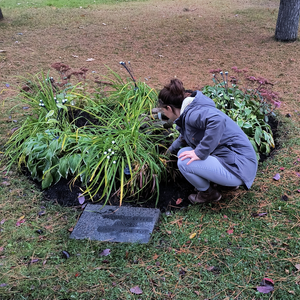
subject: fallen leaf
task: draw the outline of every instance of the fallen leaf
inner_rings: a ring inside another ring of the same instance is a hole
[[[6,220],[7,219],[2,219],[0,223],[1,225],[4,224],[4,223]]]
[[[75,276],[76,277],[80,276],[80,273],[76,273]]]
[[[4,247],[0,247],[0,251],[1,253],[4,249]]]
[[[266,294],[272,292],[274,289],[275,288],[271,285],[265,285],[263,286],[257,286],[257,290],[262,293]]]
[[[172,233],[172,232],[167,230],[166,231],[170,236]]]
[[[17,220],[16,226],[19,226],[26,221],[26,219],[22,219],[18,221]]]
[[[233,229],[230,229],[228,230],[227,231],[228,234],[233,234]]]
[[[176,202],[176,205],[180,205],[178,204],[182,203],[183,199],[182,201],[182,198],[178,198]]]
[[[0,283],[0,287],[4,287],[8,285],[4,283],[2,283],[1,285]]]
[[[62,256],[67,259],[71,256],[70,255],[67,251],[62,251]]]
[[[265,216],[268,214],[266,213],[252,213],[251,216],[254,217],[260,217]]]
[[[44,260],[43,263],[43,265],[45,265],[47,261],[48,260]]]
[[[224,214],[223,218],[227,219],[229,218],[225,215]]]
[[[285,168],[283,167],[278,168],[281,170],[285,170]]]
[[[25,215],[24,215],[20,217],[17,221],[19,221],[25,218]]]
[[[160,256],[155,253],[153,257],[153,260],[155,260]]]
[[[39,261],[39,259],[32,259],[29,263],[31,264],[35,263]]]
[[[298,189],[297,192],[300,193],[300,189]]]
[[[213,271],[215,267],[213,266],[210,267],[206,266],[206,268],[205,266],[206,270],[211,271]]]
[[[274,180],[278,181],[280,178],[280,174],[278,173],[277,172],[273,178]]]
[[[19,127],[14,127],[16,128],[12,128],[10,131],[10,134],[13,134],[17,129],[18,131]]]
[[[295,266],[298,271],[300,270],[300,264],[296,264]]]
[[[42,216],[45,215],[46,212],[44,211],[40,211],[39,213],[38,211],[38,216]]]
[[[89,58],[85,61],[90,62],[96,60],[92,58]]]
[[[134,294],[141,294],[144,292],[138,287],[140,286],[136,286],[134,287],[133,287],[129,290]]]
[[[81,205],[85,202],[85,198],[82,194],[78,194],[78,200]]]
[[[186,273],[187,272],[183,269],[182,268],[179,272],[180,275],[185,275]]]
[[[52,225],[50,225],[43,227],[47,230],[49,230],[53,229],[53,226]]]
[[[110,254],[110,249],[106,249],[102,251],[99,255],[100,256],[106,256]]]
[[[191,239],[193,239],[196,235],[196,233],[192,233],[189,237]]]
[[[4,180],[1,184],[5,186],[10,186],[11,184],[9,182],[5,181]]]
[[[296,295],[295,294],[295,292],[291,290],[289,291],[288,292],[288,293]]]
[[[200,295],[199,291],[194,291],[195,294],[199,296]]]

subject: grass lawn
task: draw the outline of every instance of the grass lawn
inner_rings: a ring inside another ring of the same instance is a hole
[[[297,66],[300,60],[299,43],[283,44],[272,41],[279,1],[225,1],[214,0],[209,3],[201,0],[174,1],[108,2],[101,4],[97,1],[70,1],[70,9],[53,1],[40,0],[29,6],[27,2],[3,0],[1,6],[5,19],[0,24],[0,59],[0,101],[1,106],[0,129],[0,300],[49,299],[179,299],[243,300],[248,299],[299,299],[300,295],[300,200],[300,185],[299,92],[300,80]],[[283,104],[279,110],[280,147],[272,153],[271,158],[261,163],[253,187],[248,192],[242,189],[228,193],[220,203],[212,205],[195,205],[167,214],[162,214],[149,243],[145,245],[133,244],[121,244],[69,239],[70,232],[83,212],[79,209],[56,205],[44,200],[42,194],[32,182],[14,168],[8,175],[3,171],[7,163],[3,155],[4,145],[11,132],[23,119],[25,112],[21,107],[16,109],[19,77],[49,69],[50,64],[59,60],[76,67],[88,66],[90,84],[106,71],[105,64],[119,72],[119,60],[131,60],[137,77],[145,77],[148,84],[158,89],[170,78],[176,76],[186,82],[186,88],[199,88],[211,80],[208,70],[219,67],[229,70],[232,66],[247,67],[250,72],[270,78],[275,84],[274,89],[280,92]],[[264,277],[274,280],[274,291],[266,294],[256,291]],[[104,249],[111,249],[108,256],[99,255]],[[138,295],[131,289],[137,286],[143,291]],[[279,180],[272,179],[277,172],[281,175]],[[87,62],[88,57],[96,60]],[[290,118],[284,117],[289,112]]]

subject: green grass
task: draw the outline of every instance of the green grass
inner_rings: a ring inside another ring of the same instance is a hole
[[[21,8],[40,7],[44,7],[48,6],[60,8],[62,7],[77,8],[81,7],[84,8],[90,7],[94,5],[105,4],[111,4],[125,2],[142,1],[146,1],[144,0],[34,0],[30,1],[18,0],[2,0],[0,4],[1,9],[8,8],[18,8],[23,9]]]
[[[265,276],[275,280],[275,290],[271,299],[297,299],[300,295],[300,276],[295,265],[300,264],[299,228],[300,224],[299,179],[296,174],[300,167],[300,149],[298,140],[299,130],[291,123],[284,119],[285,125],[281,127],[288,136],[281,142],[284,148],[277,150],[274,156],[261,164],[253,188],[249,191],[241,190],[224,194],[224,199],[219,204],[190,206],[180,211],[162,215],[149,243],[145,245],[111,243],[83,240],[71,240],[69,229],[75,226],[81,210],[59,206],[45,201],[35,185],[22,175],[14,171],[7,175],[1,174],[3,181],[9,182],[10,186],[0,185],[0,219],[6,221],[1,225],[0,284],[7,284],[0,288],[1,299],[156,299],[270,299],[271,294],[263,294],[256,291],[256,287]],[[143,295],[133,295],[129,289],[137,285],[142,289]],[[105,257],[98,256],[106,248],[111,249],[111,254]],[[281,179],[277,182],[272,179],[276,172],[281,173]],[[15,224],[22,215],[26,221],[19,226]],[[69,259],[63,258],[62,251],[67,251],[71,254]],[[252,213],[268,213],[263,217],[253,217]],[[1,127],[7,130],[11,124],[2,122]],[[282,201],[282,195],[288,195],[288,201]],[[233,229],[233,234],[227,234],[228,229]],[[45,211],[45,215],[39,216],[39,211]],[[192,233],[197,233],[193,239],[189,238]],[[36,233],[38,229],[44,230],[42,234]]]

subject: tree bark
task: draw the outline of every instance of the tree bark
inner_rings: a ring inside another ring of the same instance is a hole
[[[4,18],[0,7],[0,20],[2,20]]]
[[[300,10],[300,0],[280,0],[280,4],[275,33],[275,39],[281,41],[294,41],[297,39],[299,22]]]

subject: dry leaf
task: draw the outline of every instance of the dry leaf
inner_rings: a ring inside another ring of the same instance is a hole
[[[206,266],[205,265],[206,270],[210,271],[214,270],[215,267],[213,266],[210,267]]]
[[[20,219],[17,221],[16,226],[19,226],[26,221],[26,219],[22,219],[24,218]],[[24,217],[24,216],[23,215],[23,217]]]
[[[156,260],[159,256],[160,255],[154,254],[153,259],[154,260]]]
[[[141,294],[144,292],[137,286],[136,286],[132,288],[131,287],[130,291],[135,294]]]
[[[196,235],[196,233],[192,233],[189,237],[191,239],[193,239]]]
[[[300,270],[300,264],[296,264],[295,266],[298,271]]]
[[[168,230],[165,231],[170,235],[172,234],[172,232]]]
[[[228,230],[227,231],[228,234],[233,234],[233,229],[230,229]]]
[[[182,198],[178,198],[176,202],[176,205],[180,205],[178,204],[182,203],[183,199],[182,201]]]

